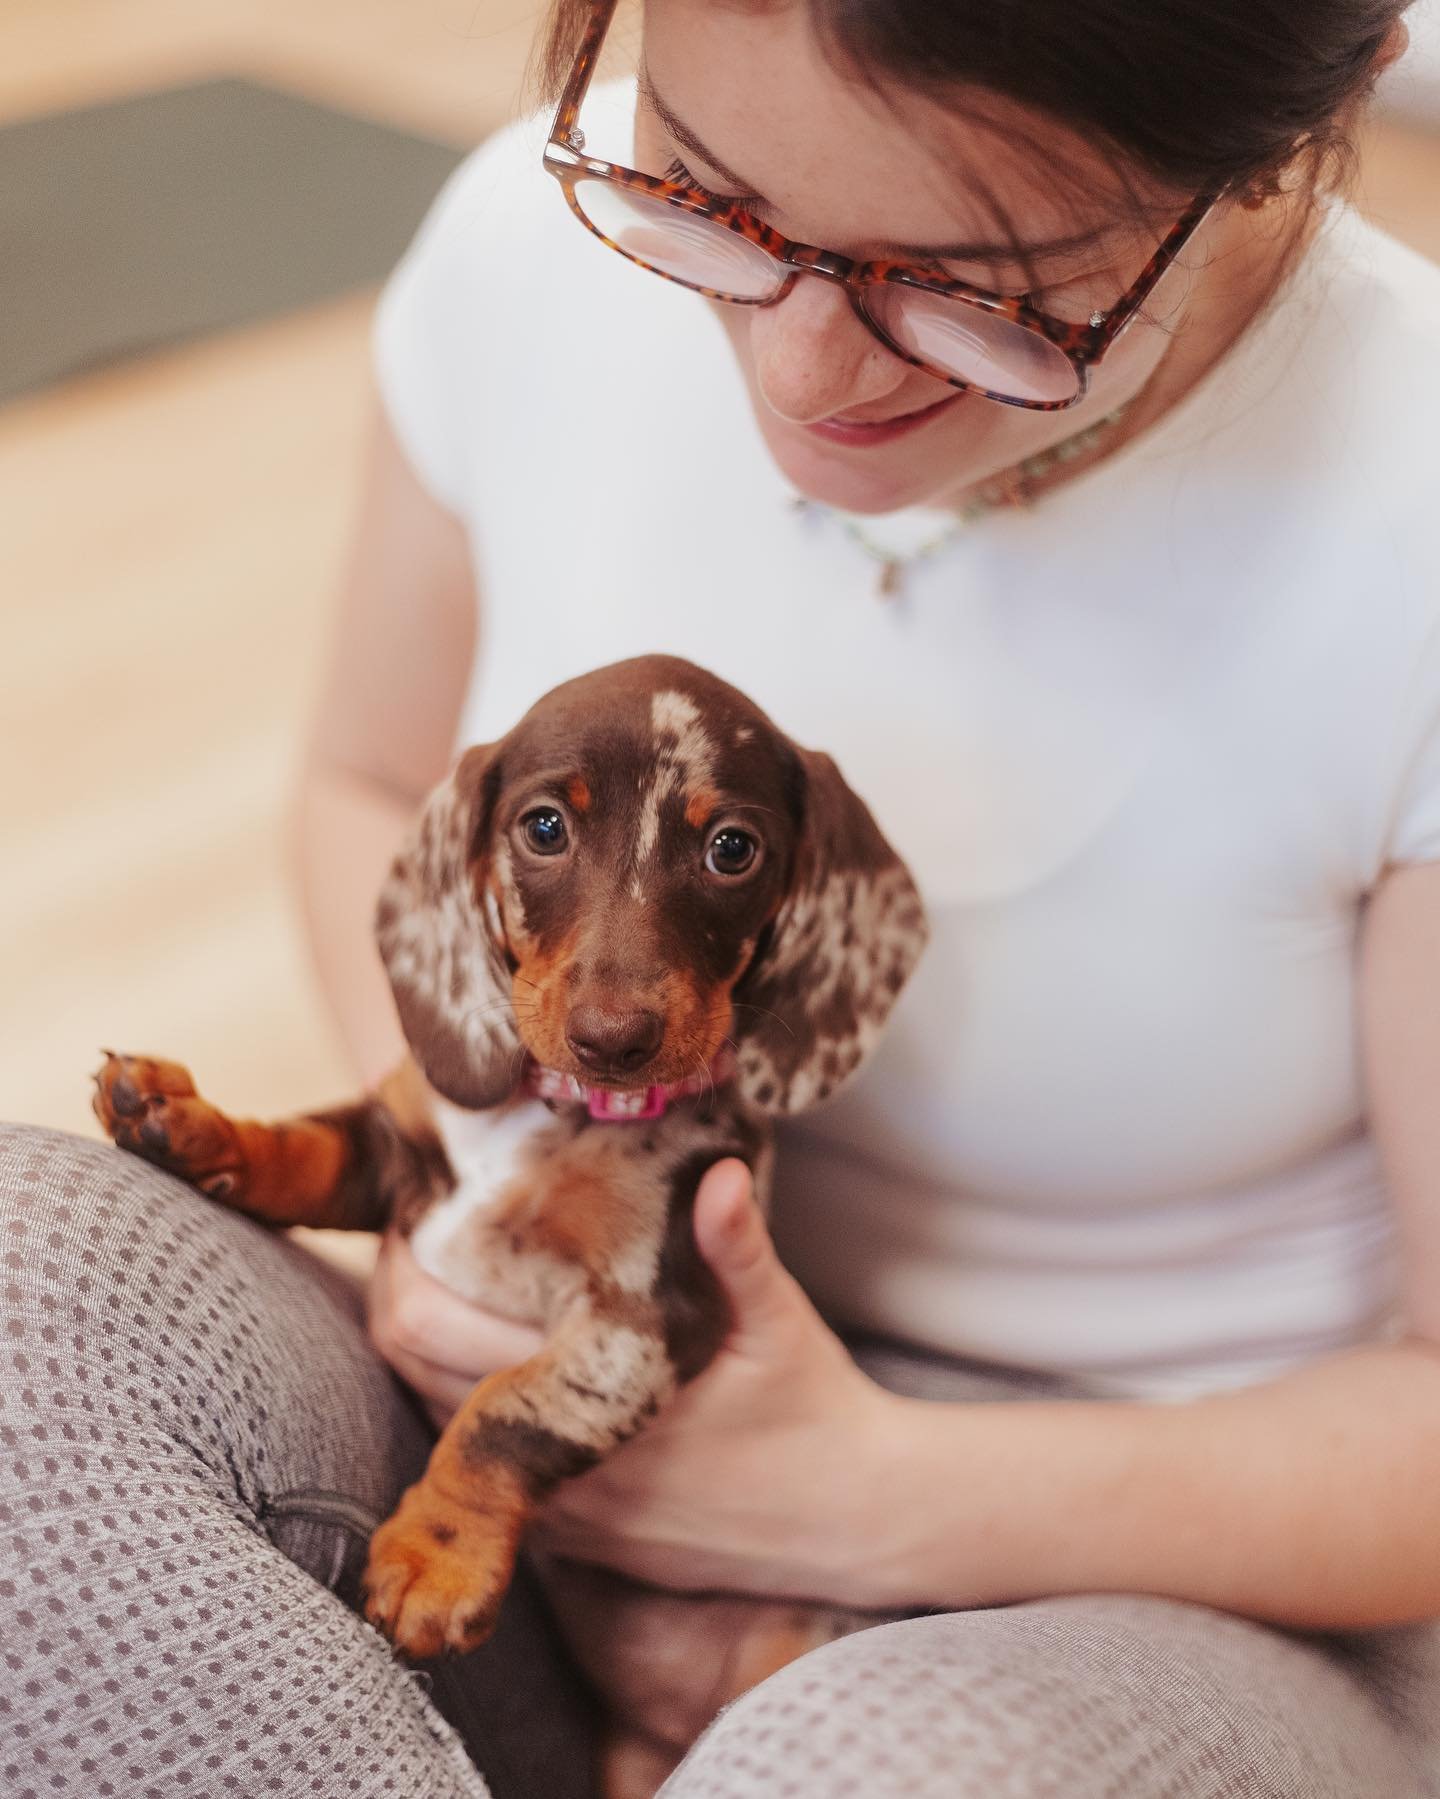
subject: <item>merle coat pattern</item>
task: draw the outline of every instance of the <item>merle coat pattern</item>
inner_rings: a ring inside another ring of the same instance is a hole
[[[722,1293],[692,1244],[691,1209],[702,1172],[726,1155],[746,1160],[765,1199],[772,1118],[820,1103],[856,1070],[873,1045],[926,940],[922,906],[908,873],[828,757],[796,748],[744,695],[687,662],[651,656],[601,670],[554,689],[501,741],[469,750],[429,799],[378,900],[377,937],[413,1058],[362,1102],[270,1126],[231,1119],[201,1099],[179,1065],[110,1055],[97,1078],[97,1111],[115,1140],[267,1223],[406,1231],[421,1264],[465,1297],[548,1330],[541,1354],[481,1382],[442,1434],[425,1474],[373,1538],[367,1577],[367,1614],[416,1657],[471,1646],[491,1630],[525,1524],[554,1485],[594,1465],[709,1362],[728,1327]],[[737,1664],[764,1671],[838,1626],[798,1627],[794,1610]],[[644,1091],[671,1094],[664,1116],[624,1124],[592,1117],[584,1099]],[[534,1097],[534,1068],[571,1078],[576,1103]]]

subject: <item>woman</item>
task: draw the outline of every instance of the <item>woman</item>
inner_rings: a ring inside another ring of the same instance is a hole
[[[491,737],[565,674],[646,649],[688,654],[745,688],[794,736],[830,749],[922,881],[936,937],[876,1060],[845,1098],[791,1131],[779,1167],[775,1252],[734,1163],[706,1177],[695,1228],[736,1313],[726,1351],[660,1422],[551,1507],[547,1544],[662,1585],[820,1598],[911,1616],[846,1638],[763,1683],[723,1715],[668,1780],[673,1799],[777,1793],[1423,1795],[1440,1787],[1440,1558],[1440,1145],[1430,1096],[1440,1078],[1440,540],[1433,529],[1433,419],[1440,414],[1440,276],[1329,201],[1358,107],[1405,37],[1396,0],[1317,0],[1304,19],[1267,0],[965,5],[648,0],[639,87],[592,91],[548,149],[578,224],[541,166],[547,123],[504,132],[458,171],[382,300],[375,342],[381,406],[337,649],[306,778],[299,845],[326,986],[368,1079],[400,1049],[369,943],[369,902],[396,837],[459,741]],[[22,1463],[15,1790],[224,1791],[464,1793],[585,1791],[582,1706],[523,1591],[496,1647],[439,1675],[464,1742],[310,1577],[347,1592],[361,1541],[424,1447],[304,1260],[102,1151],[20,1134],[2,1188],[28,1197],[13,1267]],[[535,1339],[444,1294],[389,1242],[371,1295],[374,1340],[437,1417]],[[607,10],[563,0],[551,28],[550,84],[578,95]],[[662,1770],[676,1735],[705,1719],[705,1679],[634,1693]],[[621,1629],[605,1683],[625,1686]]]

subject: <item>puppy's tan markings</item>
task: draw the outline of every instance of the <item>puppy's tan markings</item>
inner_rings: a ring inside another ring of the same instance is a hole
[[[688,971],[672,971],[658,986],[663,999],[668,1054],[663,1078],[680,1078],[694,1073],[712,1063],[730,1035],[734,1020],[731,994],[734,982],[749,960],[748,955],[730,980],[717,983],[702,980]]]
[[[576,958],[579,943],[574,936],[548,946],[534,939],[514,940],[511,949],[518,962],[512,980],[512,1000],[522,1042],[536,1060],[548,1068],[568,1068],[573,1061],[565,1039],[569,1000],[565,977]]]
[[[483,1470],[461,1468],[443,1436],[424,1477],[405,1493],[396,1511],[372,1537],[365,1578],[366,1616],[385,1631],[401,1649],[416,1659],[472,1648],[489,1635],[512,1572],[517,1545],[529,1509],[519,1477],[501,1462]],[[446,1488],[453,1479],[463,1487],[464,1498],[454,1497]]]
[[[402,1130],[414,1136],[436,1135],[435,1096],[413,1059],[408,1055],[377,1084],[377,1094]]]
[[[411,1140],[385,1105],[376,1100],[271,1124],[232,1119],[198,1096],[187,1071],[178,1064],[110,1054],[96,1078],[95,1111],[115,1142],[250,1216],[270,1224],[379,1229],[402,1209],[426,1205],[449,1189],[452,1177],[434,1130],[424,1128]]]
[[[366,1576],[367,1614],[416,1657],[471,1647],[489,1635],[510,1579],[520,1538],[541,1497],[595,1464],[674,1391],[675,1380],[662,1337],[657,1304],[628,1295],[596,1293],[573,1304],[540,1354],[481,1382],[446,1428],[420,1481],[408,1491],[395,1515],[374,1536]]]
[[[654,1177],[626,1128],[620,1134],[591,1130],[576,1137],[562,1157],[536,1169],[500,1199],[493,1215],[493,1228],[524,1252],[534,1251],[603,1275],[619,1255],[631,1252],[636,1242],[654,1238],[658,1227]]]

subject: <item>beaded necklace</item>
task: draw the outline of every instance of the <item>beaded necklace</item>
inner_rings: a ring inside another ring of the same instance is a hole
[[[1058,468],[1088,453],[1124,418],[1132,402],[1127,402],[1078,433],[1026,459],[993,478],[939,530],[907,552],[874,541],[859,518],[798,495],[792,503],[797,512],[833,518],[858,547],[881,566],[877,590],[881,598],[892,599],[901,593],[906,572],[946,548],[962,531],[982,517],[1004,508],[1021,508],[1034,504],[1038,484]]]

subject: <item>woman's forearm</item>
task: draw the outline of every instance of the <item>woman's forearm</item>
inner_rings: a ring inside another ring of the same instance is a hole
[[[1182,1598],[1297,1628],[1359,1628],[1440,1615],[1440,1347],[1412,1340],[1351,1350],[1262,1385],[1179,1405],[1108,1402],[1001,1403],[962,1407],[900,1400],[891,1418],[882,1561],[871,1565],[876,1604],[987,1605],[1065,1592],[1132,1591]]]
[[[341,766],[316,759],[306,765],[295,806],[295,854],[310,948],[320,983],[353,1064],[364,1085],[372,1086],[402,1059],[406,1048],[374,940],[373,915],[379,889],[402,837],[413,820],[421,802]]]

